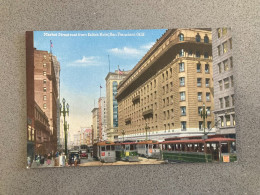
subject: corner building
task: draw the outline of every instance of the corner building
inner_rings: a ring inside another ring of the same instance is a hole
[[[118,93],[117,98],[118,104],[119,126],[119,139],[122,139],[122,132],[124,132],[125,139],[134,140],[146,139],[146,132],[150,139],[162,140],[169,137],[203,135],[203,120],[200,115],[204,103],[208,116],[205,123],[206,131],[210,131],[210,134],[214,134],[215,130],[214,125],[214,118],[212,110],[214,110],[212,68],[212,43],[211,29],[172,29],[166,31],[142,59],[138,63],[118,87]]]
[[[119,84],[126,76],[130,71],[121,71],[121,75],[118,70],[114,72],[109,72],[106,78],[105,77],[106,83],[106,97],[107,117],[107,131],[106,129],[107,136],[107,140],[113,142],[118,140],[118,104],[116,98],[115,98],[117,94],[117,88]]]

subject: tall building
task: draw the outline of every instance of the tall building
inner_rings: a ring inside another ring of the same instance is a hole
[[[97,143],[99,140],[99,108],[94,108],[92,111],[92,122],[93,136],[92,134],[93,138],[91,139],[93,139],[93,143]]]
[[[56,80],[57,90],[57,94],[58,92],[57,97],[58,97],[57,100],[57,145],[60,150],[62,147],[62,141],[64,140],[61,140],[61,136],[64,134],[60,132],[64,129],[62,127],[61,129],[60,114],[60,105],[59,107],[60,103],[60,63],[57,58],[56,56],[52,55],[52,60],[54,68]]]
[[[98,109],[99,121],[99,140],[102,141],[107,140],[106,130],[107,128],[107,119],[106,112],[107,114],[106,107],[106,98],[104,97],[100,97],[98,101],[98,105],[99,105]]]
[[[117,88],[119,84],[126,76],[130,71],[120,71],[118,70],[114,72],[109,72],[105,79],[106,81],[106,97],[107,117],[107,131],[106,129],[107,136],[107,140],[112,141],[117,141],[118,139],[118,104],[116,98],[115,98],[117,94]]]
[[[57,84],[57,79],[55,73],[54,67],[53,58],[52,54],[51,54],[46,51],[35,50],[34,51],[34,93],[35,101],[40,108],[45,114],[49,120],[51,135],[50,139],[51,151],[47,152],[57,152],[57,111],[59,106],[57,104],[58,95]]]
[[[212,112],[214,109],[212,72],[212,42],[211,29],[172,29],[166,31],[121,83],[118,87],[117,102],[118,100],[118,130],[120,140],[124,135],[126,139],[146,139],[146,134],[151,139],[162,140],[169,137],[181,136],[204,135],[203,120],[200,115],[204,105],[207,112],[207,118],[205,122],[205,131],[214,134],[214,116]]]
[[[213,40],[212,44],[213,50],[213,71],[214,87],[215,117],[218,122],[217,127],[217,134],[223,134],[229,137],[235,138],[235,120],[234,97],[234,91],[233,72],[234,74],[233,68],[232,45],[232,37],[231,28],[220,28],[216,29],[213,29],[212,34]]]

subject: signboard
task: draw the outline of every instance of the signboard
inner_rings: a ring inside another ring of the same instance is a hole
[[[229,155],[223,155],[223,162],[230,162],[230,160]]]
[[[129,152],[126,152],[126,156],[129,156]]]

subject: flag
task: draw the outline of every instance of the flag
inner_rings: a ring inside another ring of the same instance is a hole
[[[100,86],[100,90],[102,88],[101,84]]]
[[[50,41],[50,47],[53,48],[53,44],[51,40]]]
[[[120,69],[118,70],[120,75],[124,74],[123,73]]]

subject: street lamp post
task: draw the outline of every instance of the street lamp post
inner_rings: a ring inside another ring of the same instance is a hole
[[[204,136],[203,138],[206,139],[205,125],[206,120],[207,116],[207,113],[204,102],[203,104],[203,108],[201,112],[201,118],[203,118],[203,122]]]
[[[64,98],[63,97],[62,103],[64,104],[60,104],[60,115],[63,114],[64,120],[64,127],[65,143],[65,154],[67,157],[67,140],[68,138],[67,139],[68,134],[67,136],[68,125],[65,118],[66,118],[66,113],[69,117],[69,104],[67,103],[65,107],[65,104],[66,102]]]
[[[147,140],[147,132],[149,128],[147,122],[146,123],[145,129],[146,131],[146,142]]]
[[[124,141],[125,130],[123,128],[122,132],[123,138],[123,143]]]

